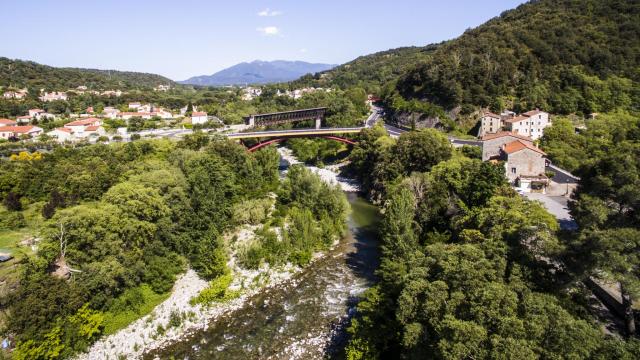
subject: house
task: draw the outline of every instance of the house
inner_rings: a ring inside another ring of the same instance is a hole
[[[501,116],[496,114],[489,111],[484,111],[480,120],[480,127],[479,131],[478,136],[481,137],[487,134],[497,133],[502,130],[503,125]]]
[[[26,115],[22,116],[20,116],[16,118],[16,120],[18,124],[27,124],[32,120],[32,116]]]
[[[494,134],[487,134],[482,139],[482,161],[503,161],[505,165],[505,174],[510,183],[520,188],[524,191],[529,192],[533,190],[543,190],[548,183],[548,179],[545,175],[546,159],[546,154],[536,146],[531,138],[517,134],[505,131]]]
[[[191,117],[191,121],[192,125],[203,124],[207,123],[208,121],[207,113],[205,112],[193,112]]]
[[[548,113],[536,109],[522,114],[518,115],[511,111],[505,110],[502,114],[498,115],[489,111],[483,111],[480,121],[480,127],[477,136],[482,137],[488,134],[498,133],[502,131],[506,131],[529,137],[534,140],[536,140],[543,136],[544,128],[551,125]]]
[[[111,119],[115,119],[120,112],[119,110],[113,107],[105,107],[102,112],[103,116]]]
[[[0,127],[9,126],[15,126],[17,124],[16,121],[8,119],[0,119]]]
[[[76,120],[72,122],[65,124],[64,127],[70,129],[75,137],[85,137],[85,132],[88,127],[98,126],[102,126],[102,120],[94,117],[90,117],[92,118],[87,118],[79,120]]]
[[[154,87],[154,91],[165,91],[165,92],[169,90],[170,89],[170,85],[159,85],[156,87]]]
[[[61,128],[57,128],[47,133],[47,135],[51,136],[57,139],[58,142],[72,141],[93,136],[101,136],[106,134],[106,132],[102,126],[96,121],[86,122],[87,118],[82,120],[78,120],[68,124]]]
[[[28,89],[20,89],[22,90],[14,91],[7,91],[3,93],[3,97],[6,99],[22,99],[26,97],[28,93]]]
[[[117,115],[117,117],[124,120],[128,120],[134,117],[139,117],[143,119],[151,119],[154,115],[153,113],[149,112],[122,112]]]
[[[145,105],[140,105],[140,106],[136,108],[137,112],[147,112],[149,113],[154,111],[154,107],[150,104],[143,104]]]
[[[262,92],[261,88],[248,87],[244,89],[243,88],[243,93],[241,97],[242,100],[246,101],[250,101],[254,99],[255,98],[260,96]]]
[[[28,125],[26,126],[6,126],[0,127],[0,138],[3,139],[19,138],[23,136],[36,137],[43,133],[43,129],[39,127],[35,126]]]
[[[542,137],[544,133],[544,128],[551,125],[551,122],[549,118],[549,114],[543,111],[537,109],[535,110],[529,111],[515,117],[504,120],[504,128],[505,130],[529,137],[536,140]]]
[[[118,97],[122,95],[122,91],[118,90],[108,90],[102,92],[101,95],[106,96],[113,96]]]
[[[488,134],[482,137],[482,160],[485,161],[498,158],[500,157],[502,148],[505,144],[510,143],[517,140],[521,140],[528,143],[533,144],[532,139],[528,137],[513,133],[504,131],[493,134]]]
[[[27,111],[30,118],[38,117],[40,115],[45,113],[46,112],[42,109],[31,109]]]
[[[502,158],[505,162],[506,176],[510,182],[525,192],[538,191],[543,191],[548,184],[549,180],[545,174],[546,160],[546,154],[537,147],[526,141],[521,140],[517,140],[504,145],[502,149]]]
[[[61,142],[74,141],[75,137],[71,128],[61,127],[50,131],[46,133],[49,136],[56,139],[57,141],[63,143]]]
[[[137,110],[141,105],[141,103],[137,102],[132,102],[128,104],[128,108],[131,109]]]
[[[62,100],[60,101],[66,101],[67,99],[67,94],[63,92],[53,92],[49,93],[45,92],[42,96],[39,97],[40,100],[46,102]]]
[[[106,132],[102,126],[98,125],[93,125],[85,127],[84,132],[78,137],[89,137],[93,136],[97,137],[102,136],[106,134]]]
[[[161,108],[160,109],[156,109],[158,110],[154,112],[154,116],[157,116],[161,118],[162,119],[169,119],[173,118],[173,114],[170,112]]]

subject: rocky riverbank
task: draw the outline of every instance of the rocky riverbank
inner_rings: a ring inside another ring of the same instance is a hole
[[[135,321],[125,328],[94,343],[86,352],[76,357],[77,360],[117,359],[124,358],[135,359],[150,351],[161,349],[174,342],[186,337],[190,334],[207,328],[221,316],[241,308],[253,296],[266,289],[286,282],[303,269],[289,264],[274,269],[266,265],[257,270],[240,269],[233,256],[228,264],[235,278],[229,288],[241,291],[241,296],[228,302],[214,304],[209,306],[193,305],[189,302],[210,284],[198,276],[196,272],[190,269],[176,280],[170,297],[158,306],[149,314]],[[307,167],[329,184],[338,184],[343,191],[352,192],[359,191],[356,183],[338,176],[342,164],[320,168],[311,166]],[[235,237],[237,244],[229,244],[233,252],[243,243],[251,240],[257,227],[253,226],[244,226],[225,236],[227,242]],[[300,163],[287,148],[278,148],[282,158],[291,164]],[[181,318],[180,325],[170,326],[171,314],[179,314]],[[314,262],[322,258],[322,254],[314,254]],[[291,352],[296,353],[296,344],[292,344]]]
[[[310,170],[317,174],[324,181],[333,185],[339,185],[344,192],[358,192],[360,189],[359,184],[355,180],[339,176],[340,170],[347,163],[341,163],[339,164],[331,165],[321,168],[314,166],[304,165]],[[291,149],[285,147],[281,147],[277,149],[282,158],[292,165],[301,163],[292,153]]]

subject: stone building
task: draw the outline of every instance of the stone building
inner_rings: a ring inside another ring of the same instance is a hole
[[[494,134],[488,134],[482,137],[482,160],[485,161],[493,159],[497,159],[501,157],[501,151],[502,147],[506,144],[517,140],[521,140],[526,142],[533,143],[529,137],[519,135],[511,132],[502,131]]]
[[[484,111],[480,120],[480,127],[478,135],[480,137],[490,134],[496,133],[501,131],[503,125],[502,121],[501,116],[496,114],[489,111]]]
[[[532,143],[534,142],[530,138],[520,135],[508,132],[499,132],[501,133],[485,135],[482,140],[482,157],[483,161],[500,161],[504,162],[505,170],[505,174],[510,183],[525,192],[536,191],[544,191],[548,183],[548,179],[545,174],[546,162],[546,154]]]

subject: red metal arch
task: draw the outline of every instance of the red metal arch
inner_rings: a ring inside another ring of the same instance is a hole
[[[260,148],[268,146],[272,144],[278,143],[287,140],[293,137],[280,137],[278,138],[274,138],[264,142],[259,143],[253,146],[248,149],[249,152],[253,152],[260,149]],[[328,135],[310,135],[306,137],[319,137],[337,141],[351,145],[358,144],[353,140],[336,136]]]

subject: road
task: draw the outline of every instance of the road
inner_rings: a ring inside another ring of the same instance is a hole
[[[577,225],[570,215],[568,207],[568,198],[563,196],[551,196],[539,193],[525,193],[524,196],[531,200],[540,201],[550,214],[552,214],[558,221],[562,229],[567,230],[573,230],[577,229]]]

